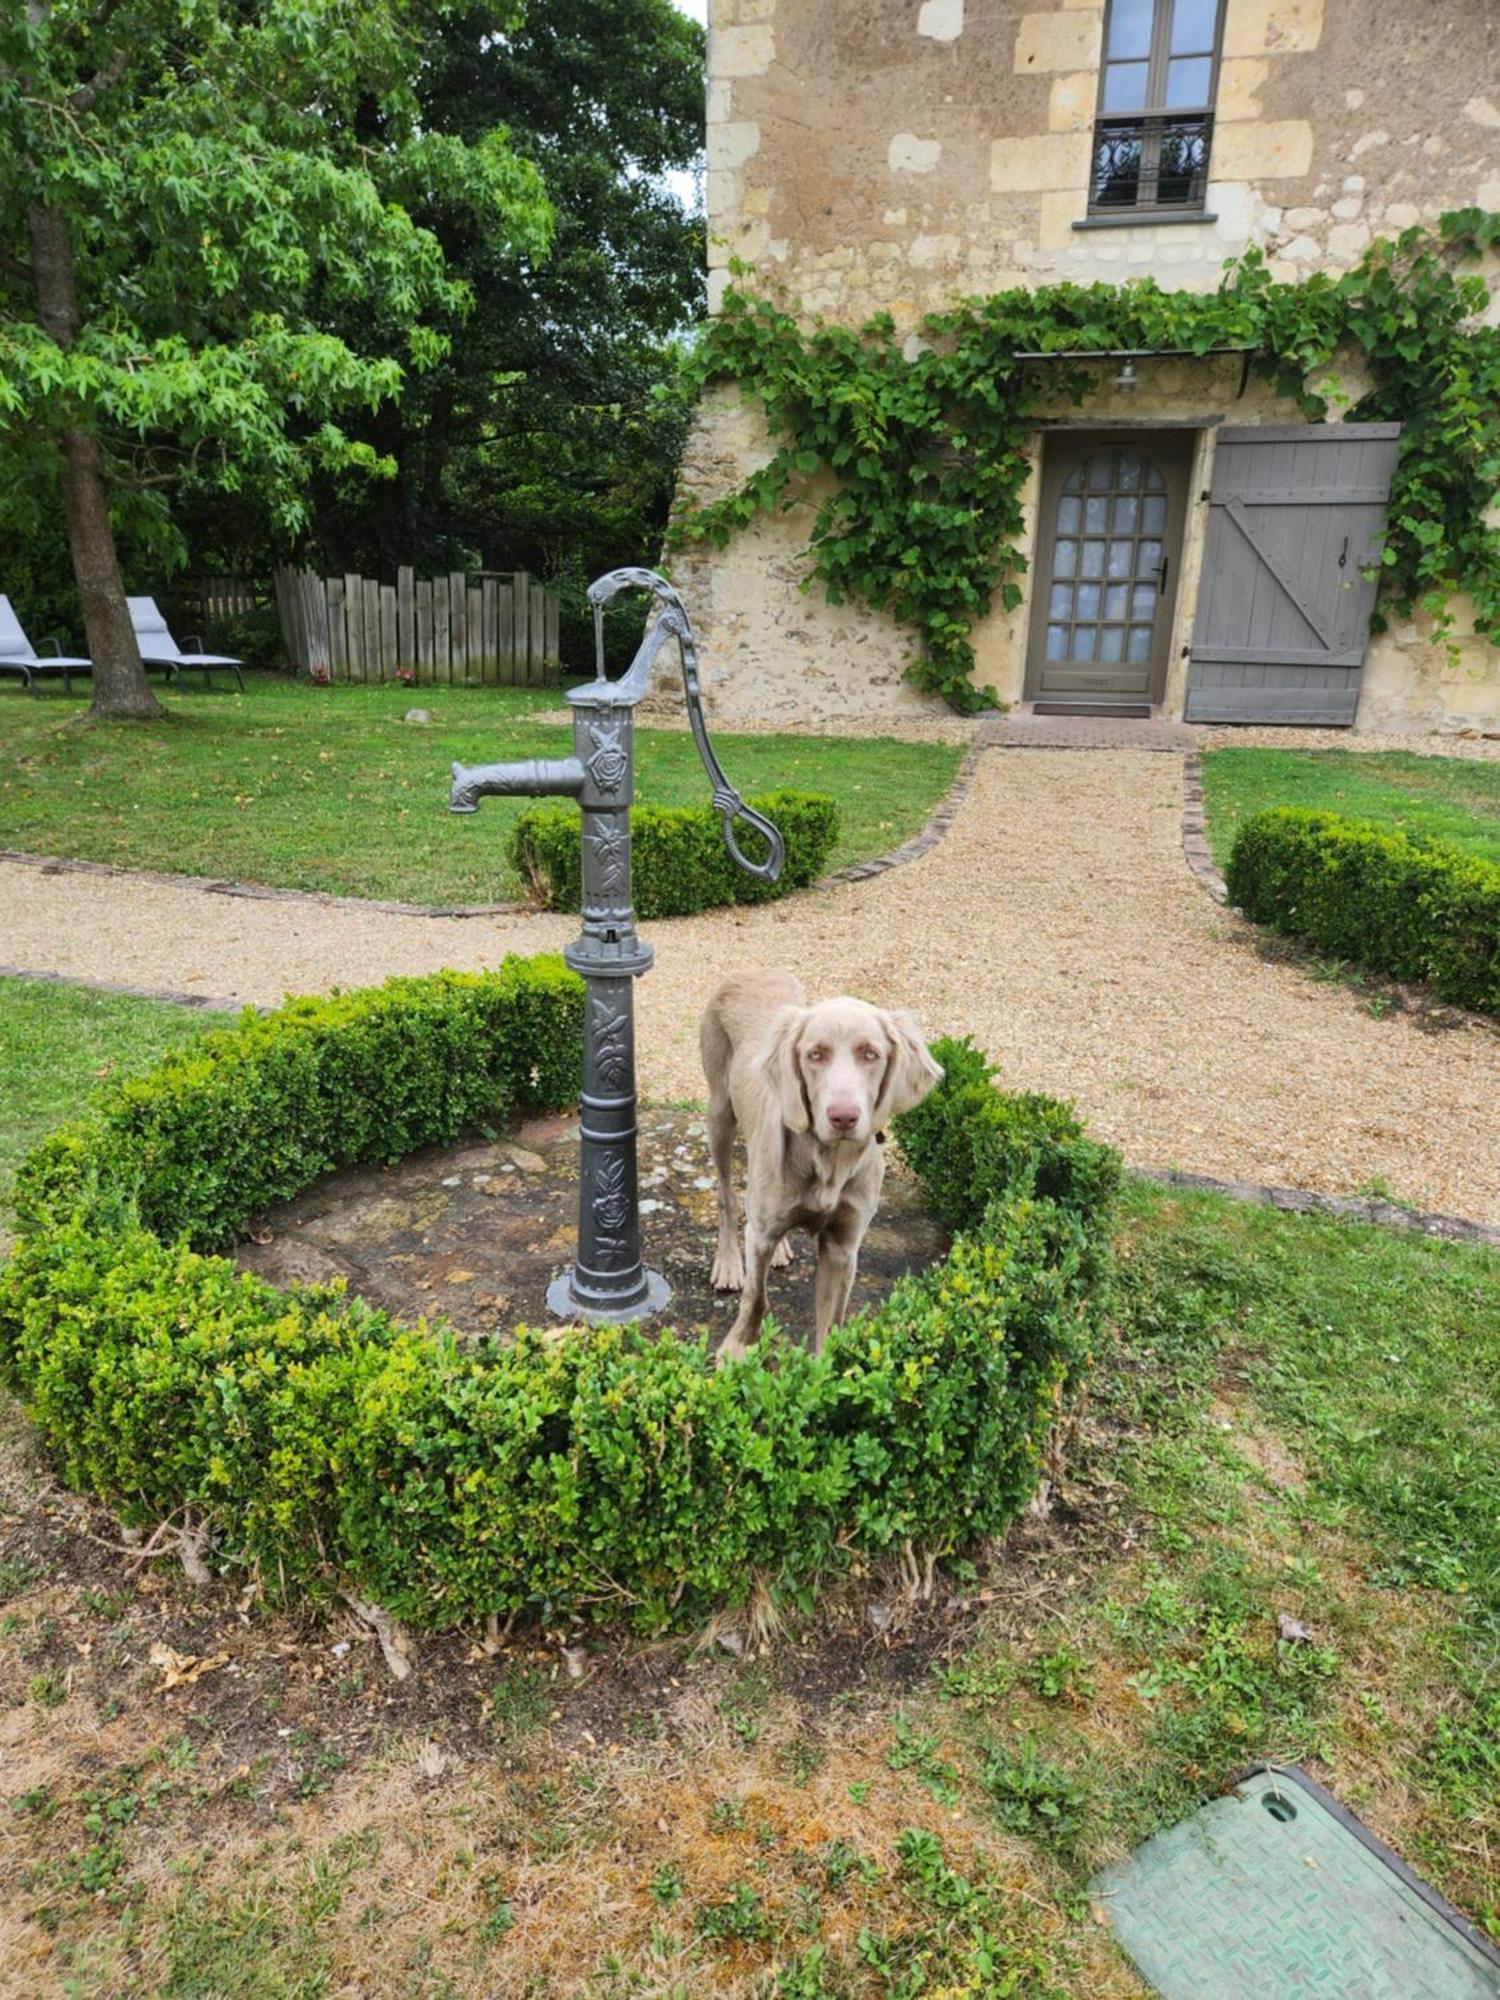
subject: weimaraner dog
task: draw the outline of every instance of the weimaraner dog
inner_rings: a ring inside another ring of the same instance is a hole
[[[718,1240],[711,1281],[718,1290],[742,1290],[739,1312],[717,1356],[720,1363],[745,1356],[767,1313],[767,1271],[790,1262],[789,1230],[801,1229],[817,1243],[815,1352],[847,1313],[861,1242],[879,1201],[884,1175],[883,1141],[889,1120],[921,1101],[942,1077],[913,1016],[842,996],[807,1005],[801,981],[787,969],[759,969],[732,976],[715,991],[702,1019],[700,1044],[709,1090],[708,1134],[718,1179]],[[743,1254],[738,1203],[732,1179],[732,1149],[737,1127],[744,1135],[748,1158]]]

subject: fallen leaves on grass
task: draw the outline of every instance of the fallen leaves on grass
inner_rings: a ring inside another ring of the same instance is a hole
[[[157,1689],[158,1693],[167,1692],[177,1687],[193,1683],[205,1675],[220,1669],[229,1663],[230,1654],[221,1653],[210,1656],[197,1656],[180,1653],[160,1641],[150,1647],[149,1660],[152,1665],[163,1669],[163,1678]]]

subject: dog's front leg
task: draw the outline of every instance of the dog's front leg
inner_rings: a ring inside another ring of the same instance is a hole
[[[816,1314],[814,1352],[821,1352],[827,1334],[845,1319],[857,1271],[861,1221],[852,1209],[846,1205],[839,1208],[819,1236],[815,1299]]]
[[[748,1354],[749,1343],[758,1337],[768,1307],[767,1278],[776,1246],[781,1239],[782,1231],[771,1232],[750,1222],[746,1225],[744,1282],[737,1316],[716,1357],[718,1365]]]

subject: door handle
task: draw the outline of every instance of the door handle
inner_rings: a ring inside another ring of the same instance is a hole
[[[1347,535],[1343,538],[1342,548],[1338,560],[1338,566],[1341,570],[1346,567],[1348,555],[1349,539]]]
[[[1161,595],[1165,594],[1170,559],[1168,555],[1164,554],[1156,572],[1158,579],[1158,589]]]

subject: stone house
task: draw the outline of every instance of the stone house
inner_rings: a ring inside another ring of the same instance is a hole
[[[1164,287],[1213,288],[1227,260],[1258,244],[1279,278],[1350,269],[1371,240],[1471,203],[1500,210],[1500,6],[1484,0],[896,0],[710,0],[707,183],[711,307],[722,298],[731,260],[798,313],[854,326],[883,309],[904,329],[963,295],[1065,280],[1111,282],[1150,272]],[[1500,658],[1472,635],[1450,650],[1408,620],[1372,637],[1361,559],[1377,549],[1396,437],[1390,428],[1307,424],[1237,353],[1112,356],[1083,407],[1044,397],[1030,442],[1025,599],[1017,613],[994,609],[975,631],[976,675],[1007,702],[1139,708],[1190,720],[1331,723],[1410,733],[1500,724]],[[709,701],[720,720],[817,722],[935,709],[902,677],[916,642],[890,619],[803,590],[809,510],[798,507],[675,564],[700,631]],[[706,500],[729,490],[771,455],[758,409],[725,384],[703,399],[682,470],[682,491]]]

